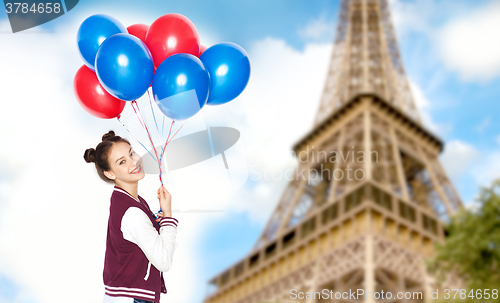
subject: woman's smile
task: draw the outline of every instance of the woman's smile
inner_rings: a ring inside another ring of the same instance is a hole
[[[129,173],[132,174],[136,174],[142,172],[142,166],[140,165],[138,165],[134,170]]]

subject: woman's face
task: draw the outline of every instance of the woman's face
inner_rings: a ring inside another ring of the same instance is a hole
[[[106,176],[111,179],[122,182],[131,183],[136,182],[144,178],[145,174],[142,165],[142,160],[140,156],[136,154],[132,147],[128,144],[124,142],[117,142],[112,146],[110,154],[108,158],[111,170],[105,172]]]

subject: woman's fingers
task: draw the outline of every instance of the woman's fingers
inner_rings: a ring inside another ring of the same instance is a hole
[[[166,198],[170,197],[170,193],[168,191],[165,187],[162,186],[158,189],[157,194],[157,198],[161,200],[162,199],[168,199]]]
[[[165,187],[161,186],[158,188],[157,194],[157,198],[159,199],[163,198],[163,190],[161,190]]]
[[[163,188],[163,193],[165,197],[165,198],[169,196],[170,194],[166,188]]]

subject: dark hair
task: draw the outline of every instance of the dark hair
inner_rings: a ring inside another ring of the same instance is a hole
[[[110,130],[110,131],[102,136],[102,141],[97,145],[95,149],[93,148],[86,149],[84,154],[84,158],[87,163],[94,163],[98,174],[101,179],[106,182],[114,184],[114,180],[110,179],[104,175],[104,171],[110,171],[110,165],[108,159],[110,152],[111,148],[115,143],[122,142],[126,143],[130,145],[130,142],[126,139],[119,136],[115,135],[114,131]]]

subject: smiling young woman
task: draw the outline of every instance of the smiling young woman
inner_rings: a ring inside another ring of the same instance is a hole
[[[128,140],[116,135],[112,130],[102,136],[102,141],[94,148],[90,148],[85,151],[84,158],[87,163],[94,163],[99,177],[104,181],[115,185],[111,196],[103,277],[105,292],[103,303],[136,303],[159,302],[161,293],[167,293],[163,278],[163,273],[171,269],[176,237],[178,220],[171,216],[171,195],[163,186],[156,191],[162,213],[157,220],[145,200],[138,193],[138,183],[145,175],[143,170],[141,157],[135,153]]]

